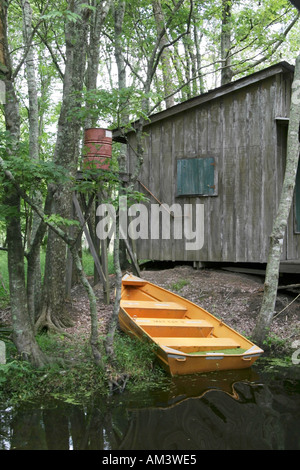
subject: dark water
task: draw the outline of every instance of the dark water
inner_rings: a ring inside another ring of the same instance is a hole
[[[125,393],[106,399],[93,399],[88,404],[74,405],[50,399],[48,403],[30,403],[17,407],[0,410],[0,450],[109,450],[151,450],[170,450],[186,451],[227,449],[232,450],[262,449],[277,450],[300,450],[300,392],[299,369],[295,373],[290,369],[267,368],[263,365],[243,371],[212,372],[203,375],[166,379],[166,385],[159,390],[136,393]]]

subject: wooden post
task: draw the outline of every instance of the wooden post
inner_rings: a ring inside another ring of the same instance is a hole
[[[85,220],[82,212],[77,198],[73,192],[73,202],[80,222],[83,227],[83,230],[85,234],[93,259],[101,281],[103,285],[104,299],[105,302],[109,303],[109,278],[105,276],[96,250],[91,236],[87,227],[86,226]]]
[[[102,265],[105,276],[107,280],[105,289],[104,294],[106,300],[105,303],[108,304],[110,303],[110,286],[109,281],[108,260],[108,247],[105,239],[100,241],[101,259]]]
[[[95,199],[95,204],[93,218],[93,224],[88,224],[91,236],[93,237],[95,248],[101,259],[101,252],[100,244],[100,240],[97,236],[96,231],[97,222],[96,217],[96,212],[98,204],[99,204],[99,199],[97,195]],[[100,280],[100,278],[97,270],[95,264],[94,267],[94,284],[96,285]],[[101,260],[102,266],[105,275],[105,270],[103,266],[102,260]]]
[[[107,278],[106,288],[104,294],[104,295],[106,299],[106,303],[109,304],[110,302],[110,287],[109,280],[108,259],[108,248],[109,242],[108,244],[106,240],[99,240],[99,239],[95,233],[95,240],[97,240],[97,244],[100,249],[100,254],[102,267],[106,280]],[[96,204],[95,213],[97,209],[97,206],[100,202],[101,198],[101,194],[98,194],[96,200]],[[96,219],[95,221],[95,227],[97,226]]]

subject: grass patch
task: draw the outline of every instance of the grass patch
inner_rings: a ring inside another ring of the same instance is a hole
[[[37,337],[37,341],[42,350],[50,357],[54,358],[52,364],[41,369],[34,368],[28,362],[19,360],[15,346],[11,343],[6,343],[7,363],[0,366],[0,402],[10,405],[24,401],[47,398],[51,397],[56,399],[60,399],[68,403],[82,403],[96,395],[109,396],[109,384],[106,375],[102,369],[93,362],[89,342],[83,337],[69,339],[56,334],[42,334]],[[117,378],[123,374],[127,376],[126,389],[133,391],[141,391],[157,388],[165,378],[165,372],[159,367],[154,367],[154,362],[156,358],[153,348],[149,345],[129,337],[121,333],[117,333],[115,339],[115,349],[117,362],[112,374]]]
[[[154,364],[156,361],[156,356],[155,352],[156,348],[155,344],[145,342],[128,336],[123,333],[117,333],[115,339],[115,349],[117,361],[120,369],[122,369],[130,375],[132,384],[134,383],[137,387],[141,387],[149,385],[151,382],[155,383],[160,376],[164,375],[164,372],[158,367],[154,368]]]
[[[27,362],[19,359],[15,345],[11,342],[6,342],[6,364],[0,365],[0,402],[12,404],[24,401],[52,397],[70,403],[83,402],[94,394],[107,396],[110,390],[107,376],[101,368],[94,363],[89,342],[86,337],[77,335],[70,339],[62,335],[48,334],[37,335],[37,342],[44,353],[52,360],[51,364],[41,369],[36,369]],[[134,390],[143,390],[157,387],[165,377],[164,371],[158,367],[154,367],[156,356],[151,346],[131,338],[121,333],[117,333],[115,339],[115,348],[117,359],[117,363],[113,373],[117,377],[125,374],[128,378],[126,384],[126,388]],[[7,253],[0,251],[0,308],[9,303],[9,284],[7,264]],[[83,250],[82,260],[85,271],[88,276],[94,276],[94,261],[88,250]],[[114,273],[113,260],[113,255],[109,253],[109,273]],[[44,273],[45,257],[45,252],[41,250],[41,268]],[[6,333],[0,324],[0,337],[4,339]],[[103,351],[104,362],[106,359]]]
[[[287,340],[283,338],[278,337],[275,333],[270,333],[266,338],[263,343],[263,348],[267,351],[282,355],[287,354],[289,351],[290,346]]]
[[[180,279],[182,280],[178,280],[175,284],[174,282],[171,286],[171,290],[175,291],[179,291],[185,286],[189,284],[189,281],[188,281],[184,279]]]
[[[85,272],[87,276],[93,276],[94,274],[94,262],[93,258],[88,249],[83,249],[82,254],[82,263],[84,271]],[[114,266],[113,254],[109,252],[108,255],[108,270],[109,274],[114,274],[115,271]]]
[[[9,287],[9,279],[7,261],[7,252],[3,251],[0,251],[0,308],[6,308],[8,305],[10,300]],[[94,261],[92,256],[88,250],[83,250],[82,255],[82,262],[84,270],[87,276],[94,276]],[[113,253],[108,253],[108,266],[109,274],[113,274],[114,270]],[[44,250],[41,250],[41,268],[42,274],[44,273],[45,261],[45,257],[46,255]],[[26,277],[27,266],[27,262],[25,257],[24,261],[25,271],[25,275]]]

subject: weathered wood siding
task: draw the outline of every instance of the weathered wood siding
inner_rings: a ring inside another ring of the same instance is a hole
[[[266,262],[267,258],[270,234],[280,195],[283,178],[286,154],[286,129],[276,117],[288,117],[292,75],[287,73],[279,73],[225,94],[151,124],[146,127],[144,163],[139,179],[159,201],[165,204],[204,204],[204,247],[197,251],[186,251],[184,240],[151,240],[138,240],[138,257],[145,259],[168,260],[241,262]],[[215,157],[215,196],[197,197],[176,197],[176,171],[178,158]],[[300,235],[294,233],[294,213],[291,213],[284,251],[283,259],[300,260]],[[130,171],[135,161],[134,152],[129,148]],[[139,185],[139,190],[144,192],[152,204],[158,202]],[[130,135],[131,143],[134,148],[134,135]]]

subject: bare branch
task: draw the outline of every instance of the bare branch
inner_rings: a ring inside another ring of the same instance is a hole
[[[180,35],[174,40],[160,47],[161,40],[166,33],[169,26],[173,19],[175,14],[183,4],[184,0],[179,0],[172,11],[172,13],[169,18],[165,25],[161,30],[159,36],[158,34],[157,40],[155,45],[149,62],[148,75],[148,80],[152,80],[158,65],[161,55],[165,48],[169,47],[178,41],[180,38],[189,33],[191,19],[193,7],[193,0],[190,1],[190,10],[188,22],[186,31]]]
[[[18,74],[23,64],[32,45],[32,41],[39,27],[43,20],[43,18],[42,18],[48,7],[51,2],[48,0],[43,11],[40,19],[34,27],[30,36],[28,39],[28,41],[24,51],[24,55],[23,56],[12,75],[12,79],[14,79]]]

